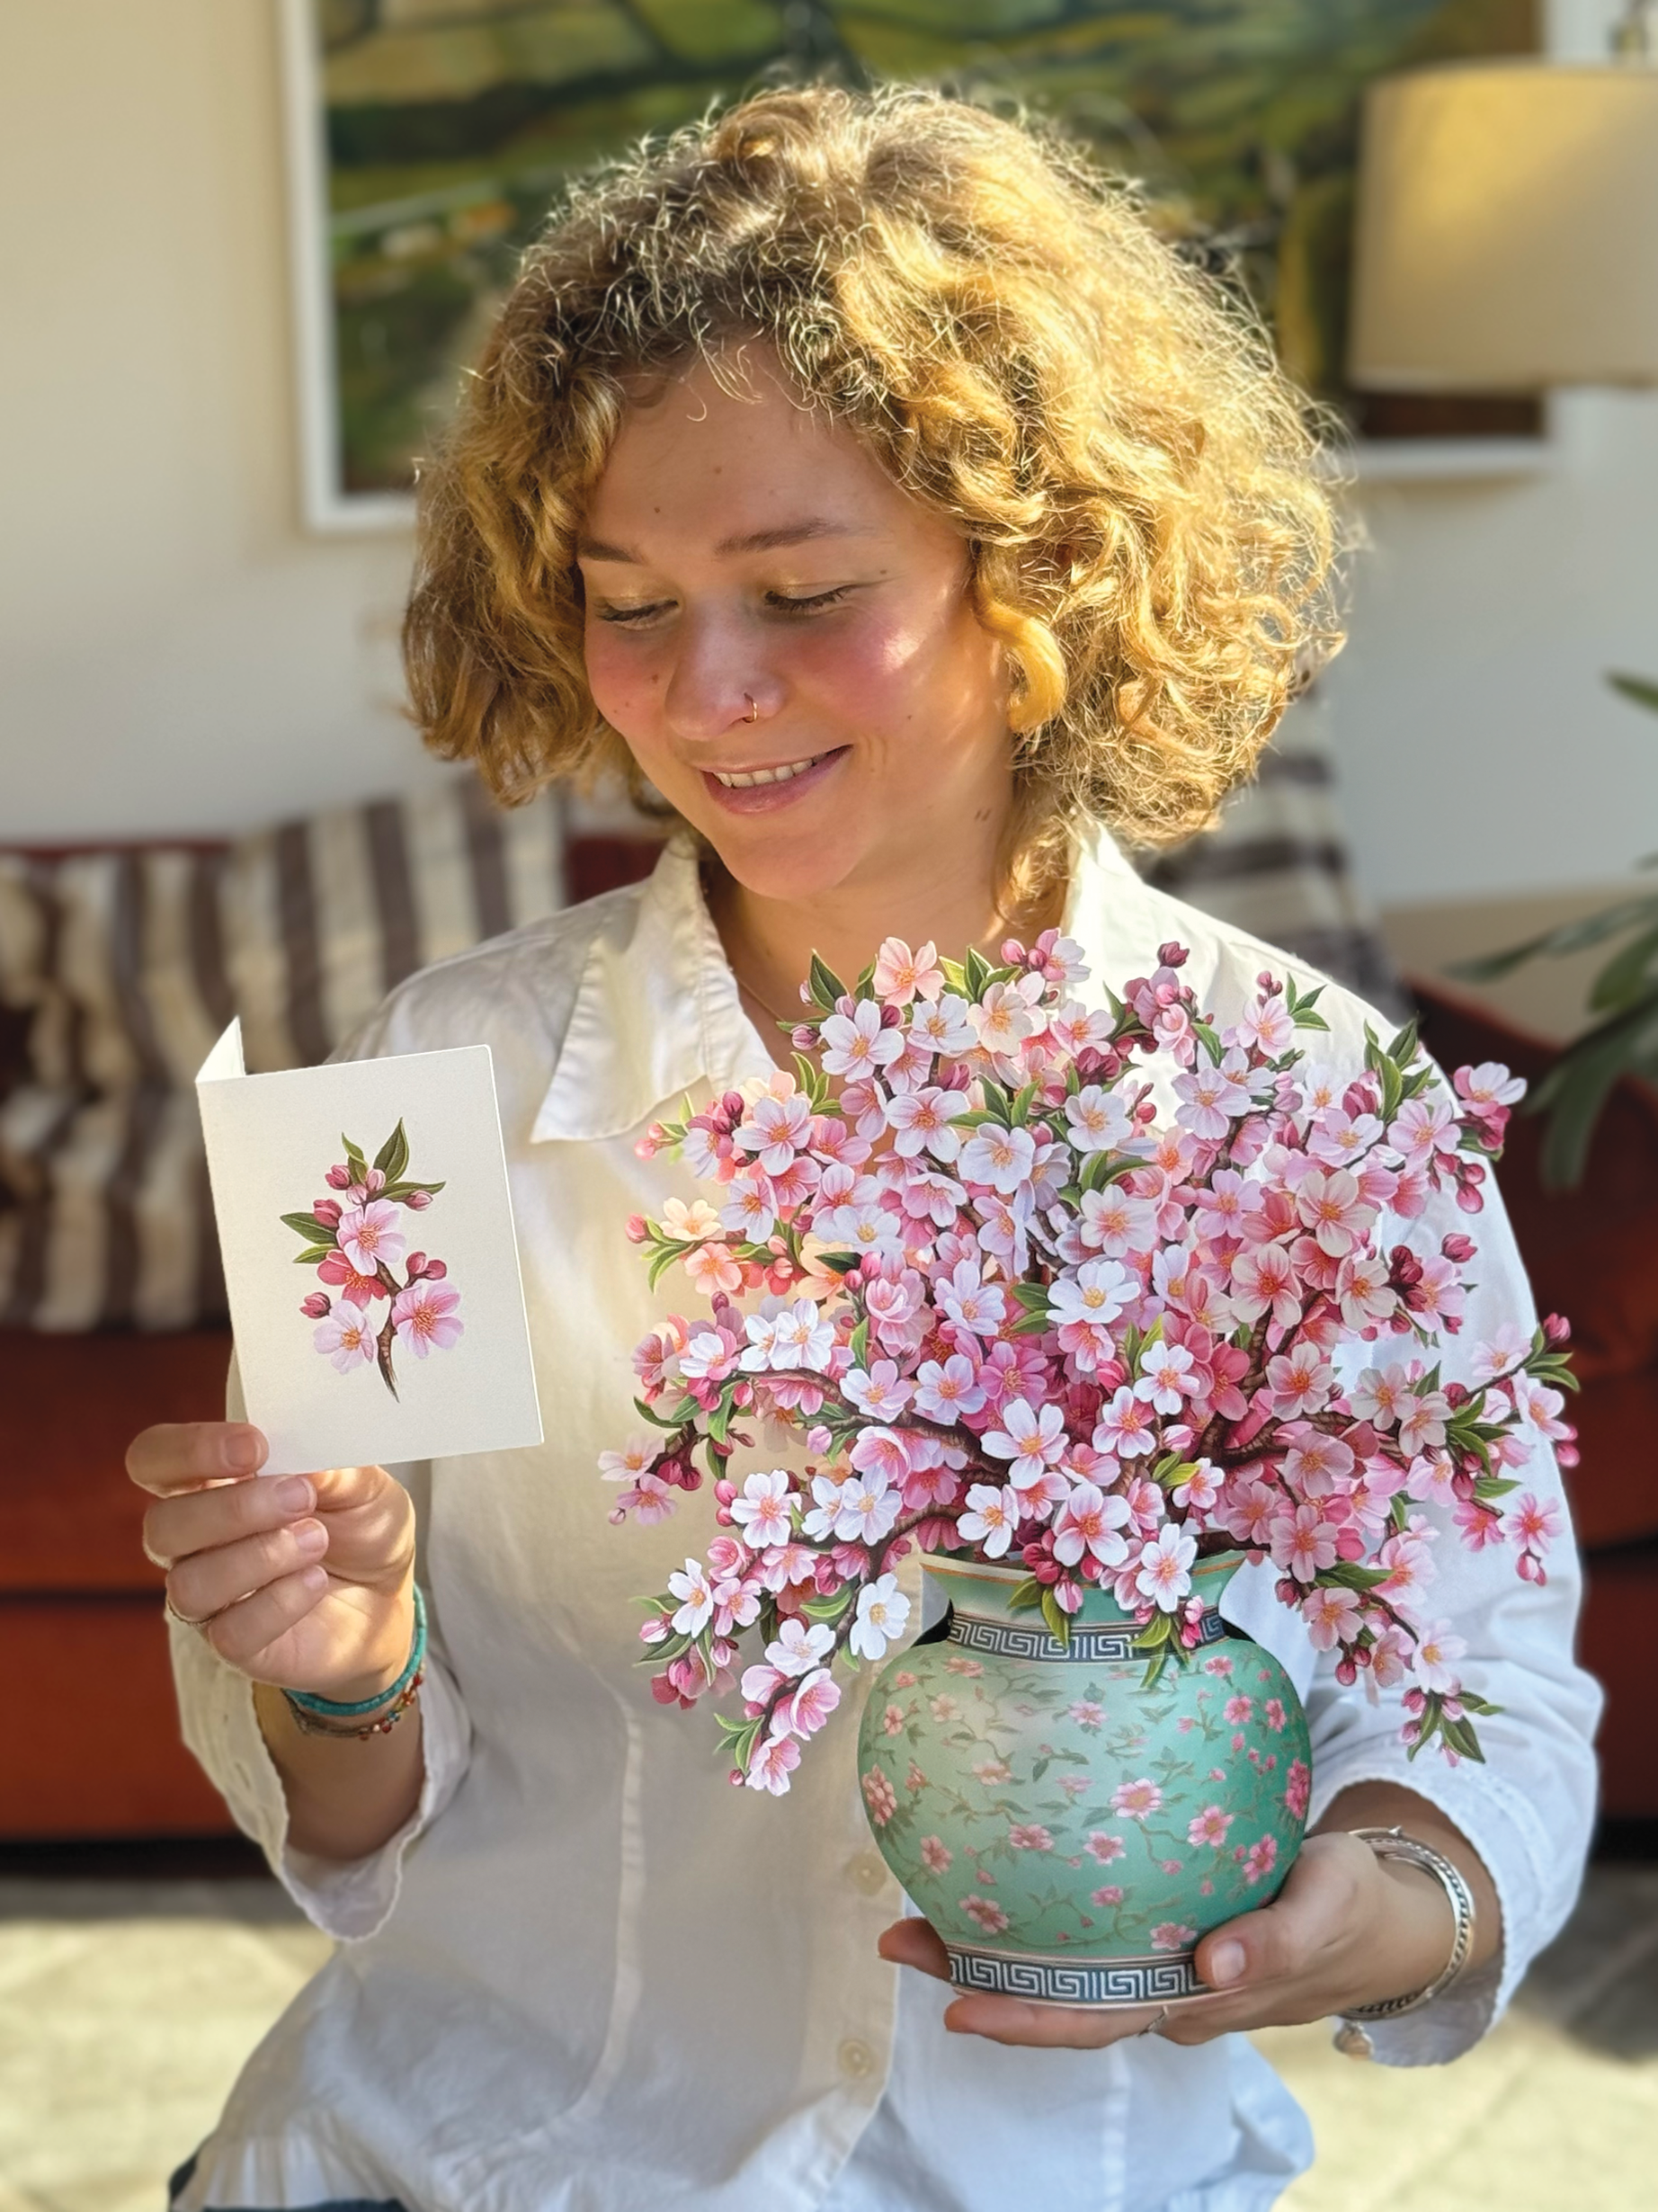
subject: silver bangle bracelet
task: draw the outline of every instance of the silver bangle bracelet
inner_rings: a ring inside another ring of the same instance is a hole
[[[1357,1828],[1350,1832],[1368,1843],[1379,1859],[1395,1858],[1424,1869],[1440,1882],[1456,1919],[1451,1951],[1441,1972],[1423,1988],[1397,1998],[1346,2007],[1335,2035],[1335,2047],[1352,2057],[1369,2057],[1375,2054],[1371,2039],[1360,2022],[1395,2019],[1425,2006],[1442,1994],[1462,1971],[1471,1953],[1475,1938],[1475,1913],[1473,1895],[1466,1878],[1453,1861],[1430,1845],[1400,1828]]]

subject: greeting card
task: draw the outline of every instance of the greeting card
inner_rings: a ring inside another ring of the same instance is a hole
[[[251,1076],[245,1072],[238,1023],[232,1022],[198,1074],[198,1092],[246,1415],[269,1439],[268,1474],[513,1449],[542,1440],[490,1053],[479,1046]]]

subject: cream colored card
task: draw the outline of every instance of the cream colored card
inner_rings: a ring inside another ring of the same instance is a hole
[[[250,1076],[245,1074],[238,1024],[231,1023],[196,1079],[246,1415],[270,1440],[269,1474],[513,1449],[542,1439],[489,1048],[481,1046]]]

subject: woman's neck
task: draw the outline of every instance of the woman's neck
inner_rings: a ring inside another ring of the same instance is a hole
[[[883,941],[895,935],[914,948],[931,941],[942,957],[959,959],[970,945],[995,961],[1003,941],[1021,925],[1031,935],[1061,921],[1064,885],[1057,885],[1035,913],[1016,919],[1004,913],[992,873],[940,868],[934,875],[919,864],[875,898],[851,891],[813,898],[809,905],[755,896],[731,877],[715,854],[704,861],[704,883],[711,916],[745,999],[776,1022],[795,1010],[815,952],[848,986],[875,959]],[[779,1058],[787,1064],[787,1047],[777,1039]]]

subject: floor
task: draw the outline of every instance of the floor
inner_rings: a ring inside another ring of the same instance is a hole
[[[163,2178],[205,2132],[243,2056],[325,1956],[326,1946],[264,1879],[58,1880],[0,1877],[0,2212],[161,2212]],[[1658,1866],[1597,1866],[1571,1927],[1535,1969],[1510,2018],[1451,2074],[1390,2072],[1336,2056],[1322,2027],[1270,2032],[1261,2041],[1313,2116],[1321,2152],[1315,2168],[1284,2201],[1282,2212],[1634,2212],[1652,2200],[1658,2154]]]

